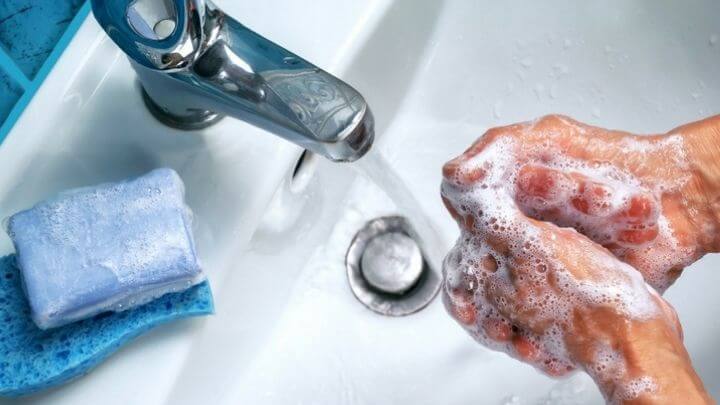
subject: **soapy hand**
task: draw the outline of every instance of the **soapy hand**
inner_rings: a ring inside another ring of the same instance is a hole
[[[673,311],[647,287],[640,274],[614,257],[606,250],[573,230],[528,218],[514,202],[513,180],[522,176],[524,165],[516,158],[517,142],[512,138],[503,138],[446,165],[442,193],[447,207],[463,229],[462,236],[445,261],[447,302],[452,313],[484,343],[512,354],[554,375],[561,375],[574,369],[577,364],[565,345],[569,337],[585,335],[588,331],[578,330],[573,319],[578,316],[589,319],[609,310],[619,317],[643,320],[664,317],[675,326]]]
[[[661,290],[670,285],[683,267],[713,248],[714,219],[702,184],[694,177],[688,149],[679,134],[641,138],[629,134],[593,128],[559,116],[549,116],[535,122],[494,129],[485,134],[466,153],[444,166],[443,200],[463,233],[445,261],[445,303],[451,313],[478,341],[532,364],[551,375],[561,375],[580,367],[592,375],[611,402],[631,402],[639,398],[661,400],[676,399],[691,403],[705,403],[709,400],[683,346],[680,325],[673,309],[644,280]]]
[[[685,143],[684,135],[693,127],[680,128],[665,135],[640,136],[588,126],[563,116],[548,116],[532,122],[491,129],[461,156],[447,164],[444,169],[445,177],[461,184],[473,184],[483,171],[482,167],[467,165],[492,144],[506,140],[514,144],[509,152],[516,158],[515,163],[520,169],[511,180],[515,188],[512,192],[513,199],[525,214],[535,219],[552,222],[560,226],[574,228],[640,271],[647,282],[661,292],[673,283],[684,268],[714,248],[717,223],[708,204],[708,190],[693,168],[693,147]]]
[[[532,220],[516,214],[497,221],[498,227],[490,226],[488,231],[462,235],[464,239],[449,255],[445,265],[447,280],[444,298],[447,308],[477,340],[494,349],[503,351],[552,375],[559,376],[579,368],[585,370],[598,382],[610,402],[618,403],[657,395],[665,377],[655,372],[665,367],[648,368],[633,362],[636,357],[651,356],[663,343],[652,336],[658,331],[669,338],[670,351],[680,359],[680,365],[690,365],[681,343],[680,325],[673,309],[643,281],[639,273],[575,231]],[[644,338],[650,343],[639,348],[628,347],[628,341]],[[524,241],[515,241],[517,235],[531,236]]]

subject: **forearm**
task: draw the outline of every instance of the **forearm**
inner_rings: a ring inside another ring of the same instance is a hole
[[[627,376],[632,380],[637,380],[644,377],[651,381],[653,386],[650,392],[642,394],[636,398],[621,400],[622,404],[713,404],[700,379],[693,368],[685,347],[675,331],[663,322],[648,322],[634,325],[631,329],[621,349],[626,360]],[[608,384],[610,397],[619,393],[621,398],[626,385]]]

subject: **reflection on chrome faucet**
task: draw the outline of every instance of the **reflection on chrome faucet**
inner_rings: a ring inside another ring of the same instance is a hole
[[[128,56],[140,79],[146,103],[153,114],[164,123],[180,129],[200,129],[215,123],[227,115],[249,122],[334,161],[352,161],[358,159],[370,149],[374,139],[374,122],[372,114],[362,95],[346,83],[252,31],[225,14],[211,2],[206,0],[92,0],[93,9],[97,19],[108,34]]]

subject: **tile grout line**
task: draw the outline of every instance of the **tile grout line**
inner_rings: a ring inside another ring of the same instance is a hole
[[[86,0],[84,4],[79,8],[72,20],[58,40],[45,61],[35,75],[35,78],[31,81],[26,78],[27,84],[24,88],[24,93],[16,103],[10,113],[0,127],[0,146],[24,111],[33,98],[35,94],[51,71],[54,66],[76,34],[82,24],[90,13],[91,8],[89,0]],[[2,57],[3,51],[0,51],[0,66],[2,66]]]
[[[31,80],[27,77],[7,51],[4,46],[0,45],[0,66],[5,73],[24,91],[25,91],[29,88],[31,84]]]

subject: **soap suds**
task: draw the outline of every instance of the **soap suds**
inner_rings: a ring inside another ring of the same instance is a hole
[[[641,378],[634,379],[626,383],[621,385],[611,402],[619,404],[629,400],[635,399],[644,394],[651,394],[657,391],[657,386],[651,378],[647,377],[639,377]]]
[[[474,146],[467,154],[451,163],[442,187],[443,199],[462,229],[460,237],[443,264],[446,278],[444,300],[449,310],[476,340],[491,348],[521,359],[552,375],[563,375],[579,367],[568,354],[563,330],[572,330],[573,314],[576,308],[609,307],[631,319],[645,320],[660,316],[650,288],[636,270],[570,229],[561,229],[531,220],[526,216],[548,218],[561,225],[580,229],[593,240],[620,249],[647,249],[662,246],[668,253],[682,251],[661,212],[661,192],[680,187],[687,179],[675,178],[668,182],[657,182],[651,187],[622,168],[595,162],[589,163],[565,157],[549,142],[522,153],[530,159],[518,160],[517,141],[510,137],[497,137],[492,143],[483,146],[480,152]],[[523,198],[517,195],[516,185],[522,182],[526,167],[561,174],[558,178],[551,179],[549,192]],[[598,272],[578,278],[554,252],[562,251],[565,238],[586,243],[584,250],[566,260],[585,260],[599,268]],[[624,141],[631,154],[661,148],[679,162],[684,158],[681,140],[670,136],[664,142]],[[600,348],[596,363],[587,371],[599,375],[624,373],[625,365],[622,354]],[[669,284],[666,263],[667,257],[646,255],[651,284],[661,288]],[[634,398],[653,389],[653,381],[645,377],[623,384],[622,399]],[[504,314],[514,314],[530,323],[529,330],[516,327]],[[534,292],[517,299],[518,290]],[[576,198],[575,207],[566,203]],[[531,129],[537,123],[523,124]]]

